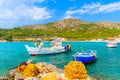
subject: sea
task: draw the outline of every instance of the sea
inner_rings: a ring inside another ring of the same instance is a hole
[[[64,66],[70,61],[72,61],[72,55],[78,52],[85,50],[97,50],[97,58],[95,62],[89,64],[85,64],[86,69],[89,76],[96,78],[100,80],[120,80],[120,44],[115,48],[107,48],[105,42],[88,42],[72,41],[70,42],[63,42],[63,45],[70,44],[71,46],[71,52],[66,53],[62,53],[50,55],[44,55],[30,56],[27,51],[25,47],[25,45],[34,46],[34,43],[32,42],[0,42],[0,76],[4,76],[7,75],[9,70],[16,67],[21,63],[24,62],[28,62],[26,61],[31,60],[34,62],[32,63],[43,62],[47,62],[49,64],[53,64],[60,68],[64,69]],[[49,41],[44,43],[44,47],[50,47],[50,43]]]

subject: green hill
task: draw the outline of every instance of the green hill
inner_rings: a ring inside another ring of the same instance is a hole
[[[97,22],[87,22],[80,20],[76,19],[72,19],[72,18],[70,19],[66,19],[55,22],[51,22],[46,24],[34,25],[30,25],[26,26],[18,27],[11,29],[0,29],[0,35],[1,39],[6,39],[8,40],[12,38],[13,40],[17,39],[20,40],[24,40],[26,38],[34,38],[38,37],[44,39],[50,40],[52,36],[53,38],[54,36],[67,38],[69,40],[83,40],[96,39],[101,38],[105,39],[109,37],[116,37],[120,35],[120,23],[108,22],[109,21]]]

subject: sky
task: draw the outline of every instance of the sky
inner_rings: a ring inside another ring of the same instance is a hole
[[[64,19],[71,18],[75,18],[86,21],[91,22],[107,21],[120,22],[120,0],[0,0],[0,28],[10,28],[22,26],[27,25],[38,24],[42,24],[50,22],[52,22]]]

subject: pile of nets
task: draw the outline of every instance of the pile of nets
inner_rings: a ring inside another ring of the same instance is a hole
[[[49,73],[49,72],[55,72],[57,68],[56,66],[50,64],[47,64],[43,62],[43,63],[36,63],[36,64],[33,64],[31,61],[30,63],[23,62],[16,68],[16,72],[19,72],[23,77],[34,77],[38,75],[39,75],[39,77],[42,77],[45,74]],[[39,74],[40,74],[40,75]]]
[[[64,72],[65,76],[71,79],[79,79],[79,80],[83,79],[87,79],[87,74],[84,64],[81,62],[75,61],[71,61],[67,64],[69,65],[64,66]]]
[[[59,72],[59,68],[58,70],[56,66],[44,63],[39,63],[35,64],[31,63],[26,63],[24,62],[19,65],[16,69],[17,72],[21,74],[24,78],[31,78],[29,77],[34,78],[32,77],[37,78],[41,80],[89,80],[88,77],[84,64],[81,62],[75,61],[71,61],[66,65],[64,67],[64,72]]]
[[[34,64],[30,63],[28,64],[24,62],[25,63],[20,64],[16,69],[16,71],[21,73],[24,77],[29,77],[34,76],[38,73],[38,69]]]

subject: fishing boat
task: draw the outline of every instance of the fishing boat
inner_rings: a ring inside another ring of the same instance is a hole
[[[117,47],[117,42],[115,41],[107,41],[106,47],[107,46],[109,48],[113,48]]]
[[[88,50],[81,52],[77,52],[76,54],[72,55],[72,59],[78,61],[85,63],[90,63],[96,60],[97,56],[96,57],[97,51],[95,50]]]
[[[41,42],[37,47],[31,47],[27,45],[25,45],[26,48],[28,52],[31,56],[34,56],[40,54],[54,54],[67,52],[71,50],[70,45],[68,44],[64,46],[62,46],[62,42],[60,41],[51,41],[51,47],[47,48],[49,47],[43,47],[44,43],[45,42]]]

